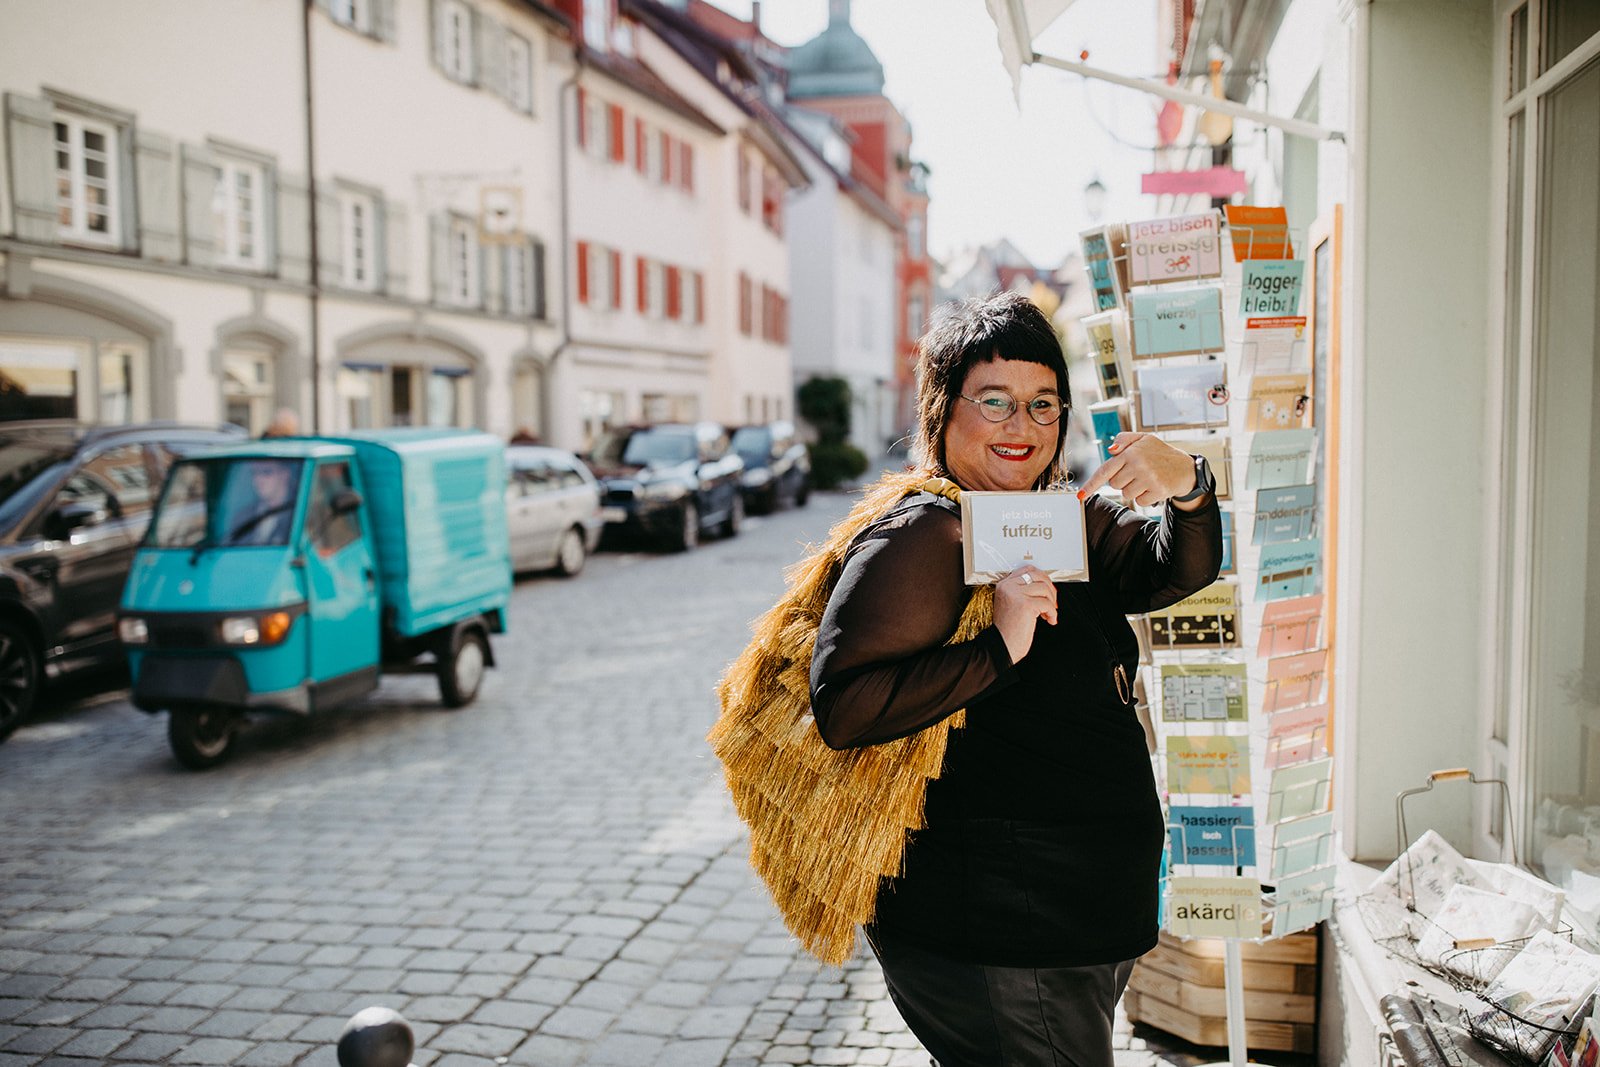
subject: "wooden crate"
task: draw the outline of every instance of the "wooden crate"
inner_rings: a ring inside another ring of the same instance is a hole
[[[1219,940],[1184,941],[1163,933],[1157,948],[1140,960],[1132,975],[1123,1003],[1129,1021],[1150,1025],[1195,1044],[1222,1047],[1227,1045],[1226,997],[1224,983],[1224,943]],[[1318,943],[1314,930],[1263,944],[1242,943],[1247,1045],[1252,1048],[1296,1052],[1314,1052]]]

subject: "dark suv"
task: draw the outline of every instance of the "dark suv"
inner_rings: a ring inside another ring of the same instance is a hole
[[[796,506],[805,506],[811,487],[809,455],[805,444],[798,438],[794,424],[783,420],[732,428],[731,446],[740,456],[745,466],[742,483],[747,509],[756,514],[771,512],[788,502]]]
[[[715,529],[729,537],[737,532],[745,511],[739,481],[744,466],[737,453],[731,451],[725,428],[710,422],[619,427],[603,434],[588,460],[602,487],[602,514],[608,533],[641,535],[680,551],[696,545],[702,531]]]
[[[158,424],[96,428],[61,419],[0,423],[0,738],[4,738],[30,713],[42,681],[79,667],[120,661],[122,656],[114,621],[125,579],[166,472],[175,457],[197,448],[243,439],[240,428]]]

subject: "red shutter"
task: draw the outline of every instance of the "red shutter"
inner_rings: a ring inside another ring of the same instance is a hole
[[[611,293],[611,305],[613,309],[620,309],[622,305],[622,260],[621,253],[615,250],[608,250]]]
[[[648,311],[648,262],[644,256],[636,257],[636,271],[637,305],[639,312],[644,313]]]
[[[647,133],[643,118],[635,118],[635,162],[637,171],[642,174],[647,173]]]
[[[788,317],[789,303],[786,297],[779,296],[779,335],[776,339],[781,343],[787,343],[789,339],[789,321]]]
[[[694,190],[693,169],[693,146],[686,142],[681,144],[681,180],[684,190],[692,194]]]
[[[704,305],[705,295],[705,277],[703,272],[695,272],[696,279],[694,321],[698,323],[703,323],[705,319]]]
[[[580,148],[586,147],[588,138],[587,133],[587,119],[586,92],[583,86],[578,86],[576,97],[576,133],[577,143]]]
[[[587,242],[579,241],[576,248],[577,297],[580,304],[588,305],[589,301],[589,247]]]
[[[610,135],[609,139],[610,159],[615,162],[623,162],[625,158],[625,121],[623,109],[619,105],[611,104],[608,108]]]
[[[674,141],[670,135],[663,131],[660,138],[662,161],[662,171],[661,180],[663,184],[671,184],[673,179],[673,149]]]
[[[739,295],[739,328],[741,333],[748,336],[751,332],[751,303],[752,297],[750,280],[742,271],[738,277]]]
[[[666,293],[667,317],[674,320],[681,319],[681,278],[680,269],[675,266],[667,266],[666,271]]]

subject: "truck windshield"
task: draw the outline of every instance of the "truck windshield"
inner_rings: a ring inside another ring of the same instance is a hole
[[[266,458],[184,461],[175,465],[166,483],[147,543],[158,548],[191,548],[244,545],[284,545],[289,543],[303,465],[301,460]]]

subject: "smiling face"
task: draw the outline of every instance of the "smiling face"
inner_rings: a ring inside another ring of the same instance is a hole
[[[1004,422],[987,422],[977,404],[957,397],[949,417],[944,436],[945,464],[953,480],[964,489],[978,491],[1025,491],[1031,489],[1050,464],[1058,447],[1061,424],[1040,425],[1024,410],[1029,401],[1042,394],[1056,394],[1057,380],[1053,370],[1037,363],[999,358],[972,365],[960,388],[963,397],[976,397],[986,389],[1002,389],[1018,402],[1016,408]]]

